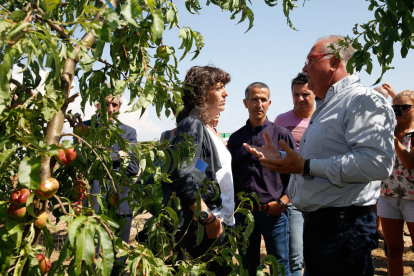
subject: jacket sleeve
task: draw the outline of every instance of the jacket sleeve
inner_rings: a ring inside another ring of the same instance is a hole
[[[188,207],[192,205],[196,202],[196,195],[198,190],[198,186],[194,178],[191,173],[195,166],[195,162],[196,158],[190,160],[191,164],[187,165],[184,161],[189,159],[182,155],[182,158],[181,168],[176,167],[173,171],[170,178],[173,181],[170,184],[173,190],[180,199],[181,203],[184,207]],[[172,144],[175,145],[185,140],[182,134],[187,132],[187,138],[192,136],[191,140],[193,141],[194,146],[197,146],[199,142],[199,134],[203,129],[200,121],[196,120],[184,119],[177,128],[175,137],[172,141]],[[176,146],[173,150],[178,150]]]

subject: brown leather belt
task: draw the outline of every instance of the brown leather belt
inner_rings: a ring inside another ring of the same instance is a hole
[[[267,212],[268,204],[262,204],[259,209],[259,205],[255,203],[253,206],[249,203],[245,203],[243,207],[246,209],[250,210],[251,211],[258,211]]]

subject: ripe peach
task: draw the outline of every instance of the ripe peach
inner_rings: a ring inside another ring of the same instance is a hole
[[[73,191],[77,194],[82,194],[86,191],[87,187],[86,183],[82,180],[78,180],[74,183],[73,187]]]
[[[76,158],[77,154],[76,150],[74,148],[71,148],[67,149],[63,149],[59,150],[59,154],[54,156],[58,163],[62,165],[66,166],[73,162]]]
[[[13,192],[10,197],[10,203],[15,205],[18,206],[25,206],[26,204],[26,202],[30,194],[30,190],[25,188],[24,189],[18,190]]]
[[[34,223],[37,228],[41,229],[45,227],[47,223],[48,219],[48,214],[45,212],[41,212],[43,213],[39,214],[37,218],[36,218]]]
[[[36,257],[39,262],[39,268],[42,275],[43,275],[49,272],[51,268],[51,263],[48,257],[44,254],[40,254],[36,255]]]
[[[59,181],[53,178],[49,178],[47,179],[41,183],[41,186],[39,190],[37,190],[46,195],[49,194],[55,194],[59,188]]]
[[[26,207],[24,206],[19,206],[12,204],[11,204],[8,209],[8,214],[10,218],[18,220],[25,218],[26,214]]]
[[[108,195],[108,200],[109,204],[114,205],[112,206],[116,206],[118,203],[120,198],[118,193],[112,192]]]

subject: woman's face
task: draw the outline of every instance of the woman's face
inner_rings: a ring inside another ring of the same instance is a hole
[[[412,107],[411,107],[407,110],[403,110],[402,112],[402,116],[396,116],[396,119],[398,123],[408,122],[408,123],[412,121],[414,118],[414,106]],[[393,105],[414,105],[414,103],[409,97],[405,96],[402,96],[397,98],[393,101]]]
[[[225,110],[226,99],[224,99],[228,96],[227,89],[226,91],[224,84],[221,82],[217,82],[209,92],[209,98],[207,102],[206,101],[207,106],[207,110],[208,110],[210,114],[210,118],[214,118],[217,114]]]

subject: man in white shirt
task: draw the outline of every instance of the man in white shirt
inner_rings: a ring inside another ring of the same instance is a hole
[[[378,180],[387,179],[392,170],[394,155],[393,136],[394,114],[388,102],[374,91],[361,85],[357,75],[350,75],[346,69],[346,64],[355,51],[352,47],[339,46],[338,40],[345,40],[343,36],[328,36],[318,40],[309,53],[303,71],[308,75],[308,86],[320,100],[301,141],[299,153],[289,149],[282,140],[279,144],[287,154],[282,160],[276,148],[270,141],[262,148],[256,148],[246,145],[247,149],[258,157],[264,167],[283,173],[293,173],[288,188],[288,194],[293,205],[304,212],[304,254],[307,275],[374,275],[375,271],[370,251],[378,245],[378,235],[376,231],[376,217],[373,207],[379,195],[380,184]],[[339,52],[339,59],[330,47],[332,43]]]

